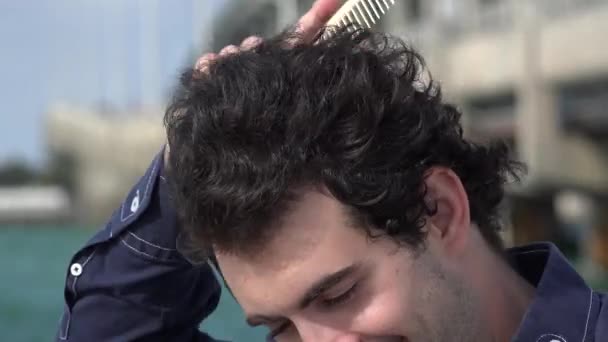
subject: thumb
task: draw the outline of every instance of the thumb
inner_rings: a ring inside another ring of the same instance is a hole
[[[301,17],[296,26],[296,31],[302,38],[306,42],[311,42],[318,34],[328,21],[338,10],[341,4],[341,0],[316,0],[310,10]]]

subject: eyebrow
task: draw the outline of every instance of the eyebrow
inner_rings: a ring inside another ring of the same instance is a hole
[[[298,302],[298,306],[301,310],[307,307],[323,293],[334,286],[342,282],[342,281],[358,271],[361,267],[361,263],[355,263],[323,277],[312,285],[306,292]],[[246,323],[252,327],[273,322],[279,321],[284,319],[284,317],[276,316],[253,315],[247,318]]]

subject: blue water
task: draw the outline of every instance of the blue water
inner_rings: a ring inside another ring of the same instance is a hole
[[[51,341],[54,336],[61,313],[63,302],[63,287],[64,277],[71,255],[93,234],[90,230],[62,227],[41,227],[37,228],[9,227],[0,227],[0,270],[2,275],[0,279],[0,341],[25,342]],[[218,310],[202,324],[204,329],[216,338],[238,342],[248,342],[263,341],[264,330],[259,329],[255,330],[246,326],[241,310],[228,293],[224,290]],[[590,282],[597,288],[608,290],[608,277]]]
[[[0,227],[0,270],[2,274],[0,280],[0,340],[15,342],[32,342],[49,341],[53,339],[62,310],[64,277],[72,253],[89,238],[93,232],[88,230],[64,227]],[[250,329],[244,322],[243,314],[234,300],[224,290],[218,310],[203,324],[203,329],[216,338],[240,342],[263,341],[264,330],[258,329]]]

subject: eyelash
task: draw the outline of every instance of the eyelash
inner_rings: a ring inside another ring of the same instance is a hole
[[[347,290],[341,294],[335,297],[327,299],[322,300],[322,305],[326,308],[330,308],[335,306],[346,302],[352,298],[357,288],[358,283],[356,283]],[[272,331],[269,335],[271,338],[275,338],[286,330],[291,324],[291,322],[285,322],[276,329]]]
[[[322,305],[326,308],[330,308],[346,302],[352,298],[357,288],[358,283],[355,283],[347,290],[341,294],[335,297],[327,299],[322,300]]]

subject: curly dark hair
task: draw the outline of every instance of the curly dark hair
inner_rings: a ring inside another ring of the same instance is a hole
[[[469,199],[471,217],[491,246],[501,250],[499,204],[503,198],[505,182],[518,174],[519,164],[510,159],[506,144],[478,145],[464,139],[460,121],[461,114],[454,106],[443,102],[440,88],[426,76],[423,58],[402,41],[389,35],[358,29],[353,32],[341,29],[329,39],[314,43],[294,42],[294,34],[291,30],[265,41],[254,49],[218,59],[204,72],[190,70],[182,76],[181,85],[166,112],[165,118],[170,148],[170,178],[177,207],[184,225],[201,246],[234,253],[255,252],[276,231],[273,225],[296,196],[296,190],[308,185],[324,187],[352,212],[367,232],[380,231],[396,240],[417,247],[425,240],[424,219],[435,212],[434,203],[425,203],[425,175],[431,166],[446,166],[460,177]]]

